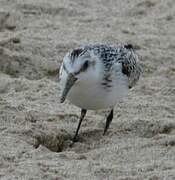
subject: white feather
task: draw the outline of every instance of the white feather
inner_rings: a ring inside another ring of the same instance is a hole
[[[127,94],[128,90],[128,80],[127,76],[122,73],[121,68],[122,68],[120,63],[116,63],[113,71],[112,74],[112,87],[108,89],[105,89],[101,84],[103,77],[104,69],[102,65],[102,63],[98,58],[94,56],[95,57],[92,56],[93,61],[95,61],[95,63],[94,67],[89,68],[87,71],[83,72],[78,75],[78,79],[70,90],[68,94],[67,99],[73,104],[81,108],[94,110],[101,109],[113,108],[116,104],[119,101]],[[66,55],[63,61],[70,72],[73,74],[74,68],[76,72],[77,70],[80,66],[81,65],[77,63],[81,63],[84,61],[80,60],[76,60],[76,63],[74,63],[74,66],[71,66],[67,55]],[[61,65],[60,72],[61,85],[64,90],[68,75],[67,73],[63,68]]]

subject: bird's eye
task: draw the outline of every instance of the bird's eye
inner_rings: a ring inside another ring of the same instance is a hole
[[[83,63],[82,71],[84,71],[88,68],[89,64],[89,61],[85,61],[84,65]]]

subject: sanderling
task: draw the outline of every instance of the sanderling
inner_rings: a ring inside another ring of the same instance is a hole
[[[106,119],[106,124],[104,130],[104,134],[106,133],[113,118],[113,109],[116,103],[120,101],[122,97],[126,96],[129,89],[133,87],[138,80],[141,73],[141,68],[138,62],[138,56],[133,49],[132,45],[117,45],[119,46],[104,45],[88,45],[76,48],[66,54],[63,60],[62,64],[60,68],[60,81],[62,89],[61,99],[60,102],[63,103],[67,99],[73,104],[81,108],[81,114],[77,129],[73,139],[73,142],[77,141],[78,134],[82,121],[86,114],[87,110],[110,109],[110,112]]]

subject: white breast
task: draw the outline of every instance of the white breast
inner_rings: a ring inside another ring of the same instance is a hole
[[[111,88],[107,89],[100,83],[102,83],[103,75],[104,75],[102,69],[103,69],[100,65],[96,66],[99,67],[93,71],[89,71],[85,74],[80,76],[83,79],[78,79],[70,90],[67,96],[67,99],[73,104],[81,108],[93,110],[112,108],[116,105],[117,102],[128,93],[128,80],[127,76],[122,73],[121,70],[121,64],[115,64],[115,71],[113,71],[111,79],[112,79],[112,84]],[[61,66],[60,76],[62,89],[63,87],[64,89],[67,78],[67,74],[63,69]]]
[[[127,78],[120,74],[118,77],[113,80],[113,86],[109,89],[105,89],[100,83],[96,83],[92,81],[86,81],[85,83],[81,82],[76,82],[76,83],[71,89],[69,92],[67,99],[72,103],[77,106],[81,108],[94,110],[101,109],[113,108],[119,100],[127,94],[128,90],[128,82]]]

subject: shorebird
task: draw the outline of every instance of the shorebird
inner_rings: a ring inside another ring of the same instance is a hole
[[[75,134],[73,138],[73,142],[76,142],[78,139],[78,134],[82,121],[86,114],[87,110],[111,109],[108,115],[106,119],[106,123],[103,134],[105,135],[112,121],[113,117],[113,111],[114,107],[123,97],[127,95],[129,89],[133,87],[139,79],[141,73],[141,69],[140,65],[138,61],[138,56],[135,52],[131,44],[123,45],[111,46],[113,45],[95,44],[97,45],[87,45],[76,48],[72,50],[66,54],[61,65],[60,70],[59,76],[62,90],[60,101],[62,103],[67,99],[73,104],[81,108],[81,114],[77,128]]]

